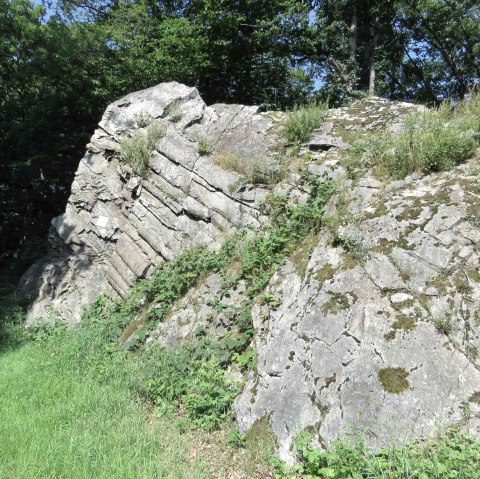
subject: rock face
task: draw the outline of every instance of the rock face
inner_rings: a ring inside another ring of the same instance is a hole
[[[21,294],[32,301],[28,316],[30,322],[39,317],[58,316],[71,323],[80,320],[81,308],[103,292],[123,296],[137,278],[147,276],[159,262],[171,259],[191,244],[215,247],[227,233],[242,227],[257,228],[265,219],[258,211],[259,202],[265,197],[268,190],[248,185],[232,190],[240,174],[217,167],[212,156],[200,156],[198,141],[207,137],[210,146],[220,153],[234,154],[243,162],[271,155],[270,147],[279,141],[275,133],[278,116],[259,113],[258,108],[238,105],[215,105],[207,107],[196,90],[177,83],[167,83],[129,95],[109,105],[79,165],[65,213],[52,220],[49,257],[36,264],[24,275],[20,287]],[[151,155],[147,179],[134,176],[131,168],[119,161],[120,141],[125,135],[141,126],[145,118],[157,120],[166,131]]]
[[[308,426],[325,445],[355,427],[358,431],[369,430],[372,444],[380,446],[394,439],[400,441],[412,436],[433,434],[439,426],[458,424],[478,433],[480,377],[478,354],[480,343],[480,259],[477,246],[480,239],[478,197],[480,190],[477,173],[471,171],[478,160],[448,173],[393,185],[386,190],[373,187],[375,194],[362,214],[344,229],[343,244],[334,248],[327,237],[319,237],[304,271],[299,271],[298,264],[289,260],[273,278],[267,291],[281,303],[275,310],[258,306],[254,311],[258,365],[236,403],[236,416],[242,429],[247,429],[263,416],[267,416],[278,439],[283,456],[288,458],[292,437]]]
[[[262,418],[267,418],[277,439],[281,458],[292,460],[292,440],[307,427],[325,446],[352,428],[366,432],[372,445],[435,433],[442,426],[457,425],[477,434],[480,430],[480,253],[479,161],[478,157],[449,172],[388,182],[379,181],[368,171],[352,180],[343,153],[352,139],[375,128],[401,128],[402,116],[420,107],[373,98],[333,111],[300,152],[304,167],[312,174],[332,177],[337,192],[328,206],[328,214],[337,220],[317,237],[310,237],[272,277],[266,292],[275,299],[275,306],[257,303],[253,310],[254,344],[258,358],[234,407],[238,426],[245,431]],[[51,253],[24,275],[22,289],[35,295],[29,318],[48,315],[52,310],[71,323],[79,320],[81,307],[100,292],[123,296],[136,278],[148,275],[159,262],[171,259],[188,246],[197,243],[215,248],[226,234],[238,228],[258,229],[266,220],[258,208],[268,189],[251,185],[232,189],[240,175],[223,170],[213,156],[198,154],[199,138],[208,138],[217,152],[230,152],[247,162],[258,156],[275,161],[274,147],[280,143],[277,133],[281,115],[259,112],[255,107],[216,105],[207,108],[195,90],[172,82],[128,96],[109,106],[79,166],[65,214],[52,220]],[[148,338],[170,348],[191,337],[199,326],[208,327],[217,334],[229,328],[228,318],[209,306],[221,287],[221,278],[212,274],[175,304],[167,318]],[[164,123],[166,132],[151,155],[149,175],[144,179],[136,177],[116,157],[122,135],[138,126],[138,118],[146,113]],[[298,175],[292,166],[289,176],[273,190],[295,202],[304,201],[307,193],[298,187]],[[246,289],[239,283],[229,297],[231,305],[242,303]],[[172,104],[183,112],[179,121],[172,121]]]

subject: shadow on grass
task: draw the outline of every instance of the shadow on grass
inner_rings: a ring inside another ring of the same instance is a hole
[[[20,308],[16,302],[14,293],[10,292],[9,293],[0,295],[0,355],[7,353],[21,346],[26,340],[24,333],[25,329],[25,316],[24,311]]]

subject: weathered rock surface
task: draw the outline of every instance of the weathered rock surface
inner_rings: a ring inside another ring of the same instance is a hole
[[[308,261],[305,274],[300,273],[291,260],[273,277],[268,292],[282,303],[276,310],[258,306],[254,312],[258,365],[236,403],[237,418],[243,429],[247,429],[260,417],[267,416],[278,439],[284,457],[288,457],[291,440],[300,431],[309,426],[327,444],[353,426],[360,430],[369,429],[372,443],[377,445],[418,435],[431,435],[442,425],[461,424],[478,433],[479,404],[470,401],[480,390],[480,370],[477,358],[480,342],[480,259],[477,248],[479,237],[477,196],[480,192],[477,175],[469,172],[470,164],[452,172],[425,178],[393,192],[381,194],[364,215],[360,216],[355,231],[364,246],[353,252],[342,246],[335,247],[322,236]],[[387,368],[402,368],[407,374],[408,387],[401,393],[389,393],[380,381],[379,371]],[[446,322],[452,330],[450,336],[441,328]]]
[[[372,98],[332,112],[299,153],[306,169],[313,175],[332,177],[337,191],[328,207],[328,214],[338,220],[317,237],[310,237],[272,277],[266,292],[276,300],[274,306],[258,303],[253,310],[257,362],[234,406],[236,419],[242,431],[266,417],[276,437],[282,458],[291,460],[293,438],[306,427],[314,433],[321,444],[328,444],[352,428],[368,432],[367,438],[374,446],[436,432],[440,426],[457,425],[476,433],[480,433],[480,272],[480,206],[479,161],[478,157],[449,172],[391,182],[380,181],[367,171],[351,180],[343,151],[353,139],[375,128],[401,128],[402,116],[419,107]],[[78,321],[81,307],[102,291],[122,296],[137,277],[148,275],[159,262],[170,259],[195,242],[214,248],[228,232],[241,228],[259,228],[267,219],[260,214],[259,204],[268,192],[265,188],[249,186],[238,191],[229,191],[240,175],[222,170],[210,155],[202,156],[197,153],[198,138],[207,137],[217,151],[232,152],[247,161],[259,156],[273,158],[280,116],[237,105],[205,106],[195,90],[173,82],[127,96],[109,106],[78,169],[66,213],[52,221],[51,255],[32,267],[23,280],[23,289],[36,295],[29,318],[48,315],[50,309],[69,321]],[[165,321],[147,336],[169,348],[192,338],[199,327],[210,328],[210,334],[221,334],[231,328],[230,318],[211,306],[221,287],[221,277],[212,274],[175,304]],[[164,122],[167,132],[152,154],[147,179],[136,178],[115,157],[121,136],[136,126],[136,118],[146,113]],[[292,203],[305,201],[308,193],[297,185],[298,174],[292,166],[289,177],[274,188],[276,194],[287,195]],[[245,299],[244,284],[238,284],[227,300],[234,306]],[[180,103],[183,114],[179,122],[169,121],[170,106]]]
[[[101,292],[123,296],[137,278],[147,276],[159,262],[171,259],[193,243],[215,248],[227,232],[243,227],[256,228],[266,219],[258,212],[258,205],[267,193],[265,188],[246,185],[234,192],[231,187],[240,177],[237,173],[224,170],[212,162],[212,157],[198,154],[198,138],[207,138],[212,148],[234,154],[247,163],[255,156],[270,157],[270,147],[278,142],[276,133],[279,115],[259,113],[258,108],[239,105],[215,105],[207,107],[196,90],[173,82],[131,94],[109,106],[91,140],[87,152],[80,162],[65,213],[52,221],[51,251],[48,257],[32,267],[21,280],[21,294],[33,301],[28,314],[30,322],[39,317],[58,316],[70,322],[79,321],[82,308]],[[131,169],[118,160],[121,137],[139,127],[143,118],[152,118],[162,123],[167,132],[151,154],[149,175],[144,179],[134,176]]]

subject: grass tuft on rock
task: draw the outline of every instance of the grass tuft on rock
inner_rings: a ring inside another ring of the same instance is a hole
[[[326,102],[312,102],[305,106],[296,106],[291,110],[287,112],[287,121],[283,132],[284,136],[289,142],[299,144],[307,142],[310,138],[315,128],[317,128],[327,115],[328,105]]]
[[[439,107],[410,115],[406,118],[404,128],[399,132],[394,132],[387,130],[354,143],[350,152],[350,160],[354,166],[367,167],[373,167],[378,173],[401,179],[412,173],[426,173],[442,171],[450,169],[471,157],[480,145],[480,93],[473,93],[471,97],[454,105],[448,101],[441,103]]]
[[[132,168],[133,173],[141,177],[145,177],[148,172],[151,153],[155,148],[156,143],[165,135],[165,128],[157,121],[152,121],[145,129],[133,131],[129,136],[127,136],[120,141],[120,160]]]

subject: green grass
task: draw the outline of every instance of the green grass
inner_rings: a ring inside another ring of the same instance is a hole
[[[7,349],[0,344],[0,479],[121,479],[190,478],[205,479],[209,477],[200,463],[195,464],[188,461],[189,442],[174,427],[173,422],[164,420],[154,422],[147,417],[147,409],[139,403],[123,382],[100,383],[94,376],[76,373],[59,349],[54,348],[47,342],[33,342]]]
[[[291,110],[287,112],[287,121],[283,133],[285,138],[290,142],[299,144],[307,142],[310,138],[314,130],[325,118],[328,110],[328,106],[326,102],[323,103],[313,102],[305,106],[296,106]]]
[[[425,173],[448,170],[473,156],[480,143],[480,93],[472,94],[471,98],[453,105],[449,102],[442,103],[438,108],[410,115],[406,120],[404,129],[399,133],[385,131],[355,143],[350,151],[351,167],[373,167],[378,173],[397,178],[403,178],[412,172]]]
[[[165,130],[159,122],[154,120],[146,127],[144,131],[140,130],[133,131],[130,135],[123,138],[120,142],[121,149],[120,154],[121,161],[129,165],[135,174],[142,177],[146,176],[149,170],[149,163],[151,154],[154,149],[156,144],[165,134]]]

